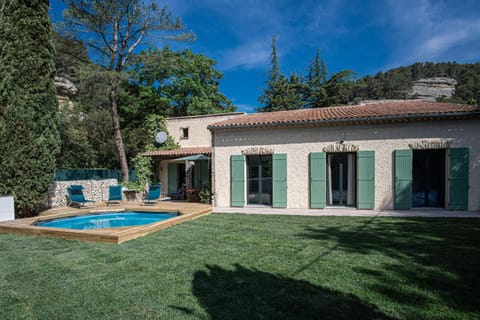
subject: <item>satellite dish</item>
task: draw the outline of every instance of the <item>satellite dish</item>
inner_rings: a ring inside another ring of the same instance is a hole
[[[167,139],[167,133],[163,131],[159,132],[158,132],[155,137],[156,142],[160,144],[164,143]]]

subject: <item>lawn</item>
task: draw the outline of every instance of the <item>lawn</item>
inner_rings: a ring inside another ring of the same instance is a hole
[[[119,245],[114,245],[0,234],[0,319],[480,319],[480,219],[426,219],[272,216],[228,215],[213,214]]]

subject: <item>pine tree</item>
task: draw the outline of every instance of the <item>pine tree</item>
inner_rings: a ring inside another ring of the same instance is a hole
[[[166,7],[160,8],[156,1],[131,0],[127,1],[119,0],[65,0],[67,7],[64,13],[64,20],[70,31],[83,32],[87,47],[95,54],[99,64],[104,68],[108,86],[108,95],[115,143],[122,173],[123,182],[128,182],[129,177],[127,159],[120,124],[120,117],[118,111],[118,98],[122,78],[125,72],[125,68],[128,62],[137,52],[140,45],[145,43],[147,37],[152,36],[158,39],[164,39],[180,41],[194,41],[195,35],[190,31],[186,31],[184,26],[180,19],[174,19]]]
[[[308,87],[304,80],[302,76],[298,76],[296,73],[292,73],[289,78],[286,87],[284,94],[284,99],[286,106],[286,110],[296,110],[305,108],[305,97]]]
[[[51,26],[48,14],[49,0],[8,0],[0,3],[0,73],[3,77],[0,81],[0,168],[0,194],[12,194],[15,199],[17,216],[29,216],[41,207],[55,170],[55,157],[59,150],[58,117],[58,103],[56,98],[54,80],[55,67],[54,60],[54,49],[51,39]]]

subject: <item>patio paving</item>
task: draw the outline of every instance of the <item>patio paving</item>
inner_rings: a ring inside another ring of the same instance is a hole
[[[348,208],[344,207],[338,208],[312,209],[280,208],[274,208],[267,206],[247,206],[243,207],[213,207],[213,213],[233,213],[256,214],[287,215],[323,216],[361,216],[365,217],[372,216],[399,217],[425,217],[460,218],[480,218],[480,212],[450,211],[445,209],[435,208],[417,208],[410,210],[358,210],[355,208]]]

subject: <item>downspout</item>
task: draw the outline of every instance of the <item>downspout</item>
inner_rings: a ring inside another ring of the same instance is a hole
[[[211,198],[212,206],[215,207],[217,206],[217,199],[215,189],[215,140],[214,136],[215,132],[214,130],[210,130],[211,134],[211,161],[210,165],[211,171],[211,186],[210,184],[211,190]]]

